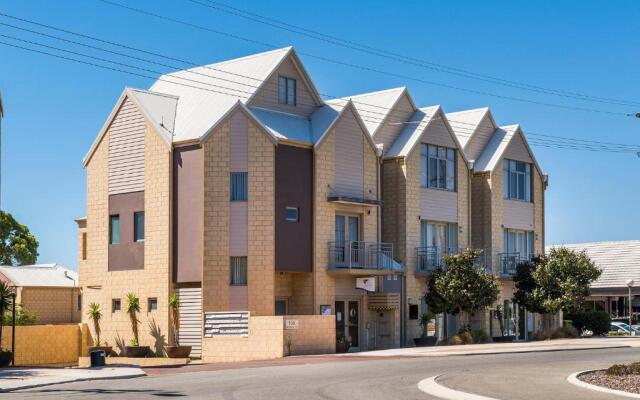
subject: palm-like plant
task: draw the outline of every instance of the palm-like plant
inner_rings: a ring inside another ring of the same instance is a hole
[[[171,315],[173,331],[173,335],[174,341],[176,346],[179,346],[178,332],[179,312],[179,304],[180,306],[179,296],[174,293],[169,296],[168,304],[171,311]]]
[[[131,322],[132,329],[134,337],[131,342],[132,346],[139,346],[138,325],[137,313],[140,312],[140,305],[139,298],[133,293],[127,293],[127,312],[129,315]]]
[[[2,320],[5,313],[11,306],[13,304],[14,298],[15,293],[13,289],[5,282],[0,281],[0,351],[2,351],[1,342],[2,344]]]
[[[102,318],[102,314],[100,309],[100,305],[92,301],[89,306],[88,317],[93,321],[94,329],[96,336],[94,340],[94,346],[100,346],[101,341],[100,340],[100,334],[101,332],[99,323],[101,318]]]

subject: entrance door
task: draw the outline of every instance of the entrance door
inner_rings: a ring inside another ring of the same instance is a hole
[[[355,300],[350,300],[346,301],[336,301],[335,305],[336,315],[336,335],[343,335],[351,344],[351,348],[358,352],[359,348],[359,301]]]
[[[335,234],[336,248],[335,253],[336,261],[338,261],[352,267],[357,267],[362,260],[361,253],[364,250],[363,245],[360,241],[360,229],[359,216],[355,215],[335,214]]]

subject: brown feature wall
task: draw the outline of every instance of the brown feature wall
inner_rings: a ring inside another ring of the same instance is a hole
[[[117,271],[143,269],[144,265],[144,242],[134,242],[134,212],[144,211],[144,191],[136,192],[112,195],[109,196],[109,216],[114,215],[119,215],[120,221],[120,243],[116,244],[109,244],[108,257],[108,271]]]
[[[295,272],[312,272],[312,226],[313,216],[312,203],[313,155],[311,149],[284,145],[279,145],[276,149],[276,175],[275,226],[276,244],[275,265],[276,271]],[[299,222],[286,221],[286,207],[299,207]]]
[[[200,282],[202,278],[202,235],[203,213],[203,151],[201,146],[197,145],[174,148],[173,199],[174,216],[173,237],[173,278],[176,283]]]

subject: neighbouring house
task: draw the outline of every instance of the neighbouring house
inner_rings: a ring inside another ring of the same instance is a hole
[[[543,317],[529,312],[512,300],[515,287],[512,279],[518,263],[544,252],[545,244],[544,214],[545,210],[545,191],[548,185],[548,176],[543,173],[519,125],[498,126],[489,108],[482,108],[446,114],[447,118],[462,146],[470,164],[471,186],[471,247],[484,250],[484,264],[499,280],[501,291],[498,301],[477,323],[489,322],[488,329],[493,337],[503,334],[514,335],[520,340],[524,340],[537,329],[542,329]],[[499,315],[504,316],[503,332],[500,332]]]
[[[555,245],[547,246],[547,250],[556,247],[564,247],[576,251],[584,251],[602,272],[601,276],[590,285],[590,295],[587,299],[587,304],[594,309],[609,312],[612,318],[628,320],[629,316],[629,288],[626,283],[630,280],[634,281],[631,288],[631,303],[633,316],[636,321],[640,312],[640,240],[629,240],[625,241],[611,241]]]
[[[536,233],[535,252],[543,251],[543,199],[542,176],[519,128],[494,129],[496,138],[483,144],[482,171],[473,163],[458,132],[439,106],[418,108],[405,87],[324,101],[293,48],[289,47],[160,76],[149,90],[125,88],[83,161],[87,174],[87,217],[76,220],[79,228],[79,269],[85,321],[88,304],[95,301],[103,308],[102,337],[111,344],[132,338],[125,302],[127,293],[134,293],[141,299],[140,342],[158,348],[158,343],[171,342],[167,297],[174,292],[181,296],[179,342],[193,346],[192,354],[209,361],[227,361],[335,351],[336,337],[346,337],[355,351],[406,346],[418,333],[418,322],[429,272],[440,264],[443,255],[476,245],[489,250],[488,265],[495,262],[492,272],[501,277],[502,236],[474,241],[472,184],[476,175],[501,180],[502,171],[492,159],[512,159],[529,165],[530,192],[536,200],[512,211],[519,224],[506,227]],[[500,197],[501,203],[487,204],[488,225],[503,224],[503,218],[493,223],[491,212],[502,212],[502,183],[487,195]],[[514,249],[527,258],[535,246]]]
[[[79,289],[77,273],[58,264],[43,264],[19,266],[0,266],[0,280],[6,282],[11,286],[16,287],[16,303],[21,305],[28,311],[36,314],[38,324],[52,324],[75,323],[80,322],[81,299]]]

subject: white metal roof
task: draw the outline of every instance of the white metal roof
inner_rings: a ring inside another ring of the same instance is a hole
[[[627,241],[613,241],[555,245],[547,246],[547,251],[554,247],[558,247],[563,246],[571,250],[580,251],[584,250],[594,263],[602,270],[602,275],[590,286],[593,288],[626,288],[626,281],[631,278],[636,282],[636,286],[640,286],[640,240],[629,240]]]
[[[493,171],[502,158],[505,151],[515,136],[520,135],[534,164],[539,172],[543,173],[527,141],[518,124],[503,126],[496,129],[491,138],[483,150],[479,158],[474,165],[474,172],[488,172]]]
[[[254,107],[248,107],[249,111],[277,138],[309,145],[313,144],[311,124],[310,120],[302,116]]]
[[[488,115],[493,125],[497,128],[497,125],[489,108],[487,107],[448,113],[445,114],[450,123],[460,143],[464,148],[477,129],[479,125],[485,116]]]
[[[423,133],[429,124],[440,111],[440,105],[421,108],[415,112],[385,155],[385,158],[406,157],[420,140]]]
[[[0,272],[16,286],[25,287],[73,287],[78,286],[78,277],[76,272],[65,268],[58,264],[53,263],[51,264],[41,264],[21,266],[0,266]]]

